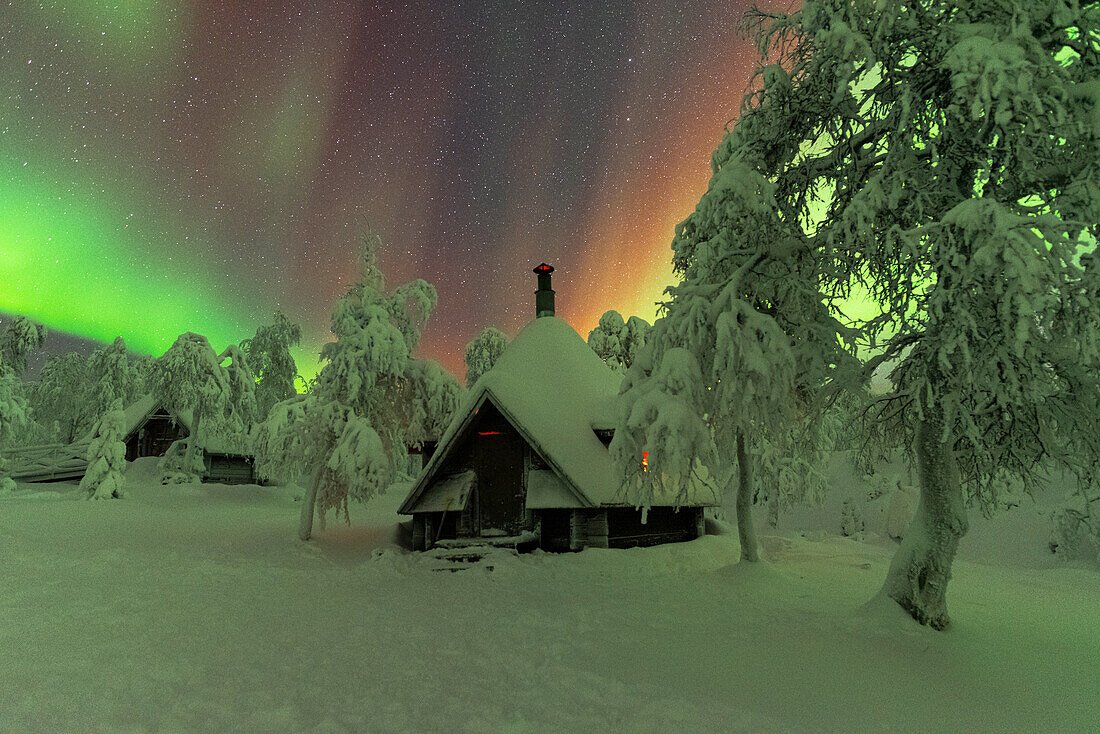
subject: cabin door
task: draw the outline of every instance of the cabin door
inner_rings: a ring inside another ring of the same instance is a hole
[[[480,533],[483,537],[516,535],[522,530],[524,515],[524,494],[523,490],[524,446],[522,438],[513,430],[481,432],[476,437],[475,459],[477,466]]]

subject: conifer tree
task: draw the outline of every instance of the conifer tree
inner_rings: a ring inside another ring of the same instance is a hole
[[[125,469],[125,445],[122,441],[125,421],[122,400],[117,398],[103,416],[97,427],[96,434],[88,449],[88,469],[80,483],[80,489],[86,491],[90,499],[110,499],[123,497],[123,477]]]
[[[138,397],[138,391],[142,386],[141,376],[127,352],[124,340],[117,336],[113,343],[96,350],[88,359],[86,365],[86,380],[87,388],[82,397],[84,414],[93,421],[108,412],[116,400],[121,400],[124,406],[128,405]]]

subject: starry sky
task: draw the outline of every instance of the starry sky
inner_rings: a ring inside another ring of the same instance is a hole
[[[368,226],[383,236],[381,265],[390,287],[420,276],[437,286],[440,301],[419,350],[461,376],[463,345],[486,325],[514,333],[534,316],[535,264],[553,263],[558,313],[585,336],[608,308],[653,319],[655,301],[670,281],[673,226],[689,214],[708,183],[710,154],[738,109],[755,61],[755,49],[737,32],[737,20],[753,0],[617,2],[379,2],[332,0],[215,3],[174,0],[52,2],[0,0],[0,312],[24,314],[72,337],[57,344],[76,345],[122,336],[135,351],[160,355],[182,331],[203,332],[217,349],[250,336],[279,309],[304,328],[299,370],[312,375],[332,305],[355,277],[356,242]],[[757,5],[791,10],[795,0],[775,0]]]

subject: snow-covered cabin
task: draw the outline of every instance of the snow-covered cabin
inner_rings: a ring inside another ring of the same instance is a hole
[[[621,496],[619,478],[608,449],[616,419],[615,402],[621,380],[593,351],[569,324],[555,317],[549,273],[536,270],[541,280],[536,302],[538,318],[522,329],[490,371],[477,381],[399,511],[413,517],[413,548],[422,551],[443,540],[537,545],[545,550],[577,550],[587,547],[631,547],[694,539],[703,533],[703,507],[715,503],[709,494],[687,504],[650,507],[646,517]]]
[[[174,441],[188,437],[193,417],[186,411],[177,414],[169,412],[151,395],[146,395],[125,408],[124,438],[127,462],[144,456],[163,456]],[[256,483],[253,453],[233,442],[208,437],[203,442],[204,462],[205,466],[204,481],[228,484]]]

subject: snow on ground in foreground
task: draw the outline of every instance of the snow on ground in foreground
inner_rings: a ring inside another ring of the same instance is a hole
[[[1098,719],[1097,661],[1100,657],[1100,579],[1095,570],[1058,564],[1043,569],[960,560],[948,594],[955,625],[944,634],[914,625],[891,603],[869,603],[883,580],[894,544],[870,533],[865,543],[818,532],[811,541],[792,532],[762,538],[769,564],[737,566],[736,533],[649,549],[490,557],[494,571],[436,572],[427,557],[397,550],[393,513],[407,488],[398,488],[362,507],[352,506],[352,527],[335,526],[309,545],[296,541],[298,506],[290,489],[212,485],[160,487],[143,460],[130,467],[125,501],[81,502],[73,485],[23,485],[0,503],[0,732],[117,731],[625,732],[826,730],[1085,731]],[[973,518],[975,538],[983,538],[983,520]]]

